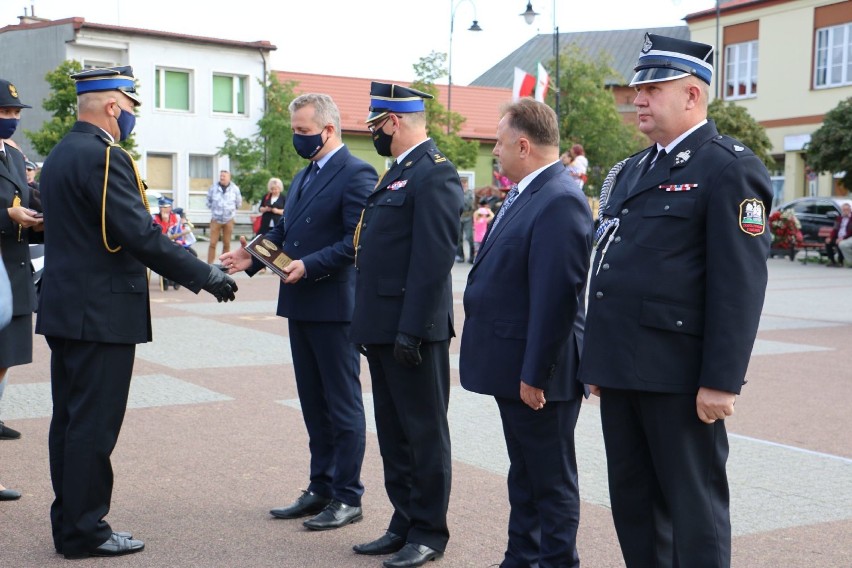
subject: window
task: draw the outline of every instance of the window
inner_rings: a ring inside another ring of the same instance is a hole
[[[105,68],[117,66],[117,64],[113,62],[90,60],[87,59],[83,61],[83,69],[86,70],[96,68]]]
[[[823,88],[852,84],[852,22],[840,25],[819,29],[816,34],[815,63],[815,88]]]
[[[162,109],[184,111],[191,111],[191,74],[187,71],[157,68],[155,76],[155,108]]]
[[[189,187],[190,191],[205,191],[213,184],[214,178],[214,157],[205,155],[189,155]]]
[[[213,111],[219,113],[237,114],[246,115],[246,88],[247,78],[243,76],[219,75],[213,75],[212,82],[213,99],[212,104]]]
[[[726,62],[725,77],[726,86],[725,99],[737,99],[753,97],[757,96],[758,58],[758,42],[755,40],[726,46],[725,60]]]
[[[157,191],[166,196],[171,197],[174,187],[173,165],[174,161],[173,155],[169,154],[162,154],[148,153],[146,157],[146,182],[149,188]]]

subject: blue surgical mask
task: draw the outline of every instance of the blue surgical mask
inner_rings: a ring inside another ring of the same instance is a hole
[[[116,118],[120,132],[119,141],[124,141],[130,136],[135,126],[136,121],[136,117],[133,113],[122,109],[120,115]]]
[[[8,139],[12,137],[17,128],[19,124],[19,118],[0,118],[0,139]]]
[[[314,157],[322,148],[327,140],[325,141],[322,140],[322,132],[312,135],[306,135],[293,133],[293,145],[298,155],[303,158],[310,159]]]

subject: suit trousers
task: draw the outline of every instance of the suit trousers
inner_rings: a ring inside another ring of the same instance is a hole
[[[110,457],[116,444],[126,409],[136,346],[132,344],[110,344],[67,339],[47,336],[47,342],[51,350],[51,383],[53,410],[49,433],[50,470],[55,499],[51,507],[51,520],[54,543],[57,550],[65,554],[80,554],[99,546],[111,536],[112,530],[104,519],[109,511],[113,485],[113,474]]]
[[[422,343],[420,350],[423,362],[413,369],[402,365],[393,358],[393,345],[366,345],[371,375],[377,432],[383,463],[386,492],[394,509],[388,531],[406,538],[407,542],[425,545],[439,551],[444,551],[448,540],[447,513],[451,483],[451,455],[447,411],[449,400],[449,341]]]
[[[642,568],[652,566],[660,568],[729,568],[731,561],[731,531],[729,509],[729,492],[725,467],[728,454],[728,443],[724,420],[706,424],[698,419],[694,394],[655,393],[604,388],[601,394],[600,410],[608,465],[609,487],[614,523],[627,568]]]
[[[309,490],[327,498],[333,498],[351,506],[360,506],[364,488],[360,480],[360,473],[365,450],[366,429],[360,379],[360,355],[348,338],[349,324],[345,322],[313,322],[295,321],[291,319],[289,323],[289,335],[298,392],[304,420],[309,436],[309,448],[311,453]]]
[[[501,568],[522,568],[534,566],[541,568],[564,568],[580,566],[576,545],[576,539],[580,513],[580,505],[574,433],[582,399],[548,402],[541,410],[535,411],[520,400],[495,397],[499,408],[510,462],[510,467],[507,481],[510,506],[508,544]]]
[[[211,219],[210,224],[210,240],[208,252],[208,264],[213,264],[217,258],[217,247],[220,235],[222,232],[222,254],[229,252],[235,220],[233,219],[224,223],[221,223]]]

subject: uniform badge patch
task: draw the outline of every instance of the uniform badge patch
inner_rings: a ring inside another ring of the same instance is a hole
[[[766,220],[765,215],[765,210],[762,202],[753,198],[742,201],[739,206],[739,226],[742,231],[752,236],[761,236],[765,231]]]
[[[742,146],[734,144],[733,147],[734,151],[739,152],[741,152],[745,150],[746,149]]]
[[[389,185],[389,190],[391,191],[395,191],[400,189],[406,186],[408,180],[399,180]]]
[[[433,159],[434,163],[440,163],[446,161],[448,159],[440,154],[437,153],[433,155]]]
[[[8,87],[11,96],[16,99],[18,98],[18,93],[15,86],[11,84]]]
[[[675,160],[675,165],[678,166],[683,164],[687,162],[691,157],[691,150],[686,150],[677,154]]]
[[[667,192],[680,192],[689,191],[692,189],[697,188],[699,184],[695,183],[689,184],[681,184],[659,185],[658,188],[662,189]]]

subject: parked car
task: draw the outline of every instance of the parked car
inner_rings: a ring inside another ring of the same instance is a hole
[[[825,239],[820,239],[818,234],[821,227],[833,227],[836,219],[841,213],[841,205],[846,204],[852,205],[852,199],[831,197],[802,197],[783,204],[778,209],[782,211],[792,209],[800,223],[803,239],[807,242],[818,242]]]

